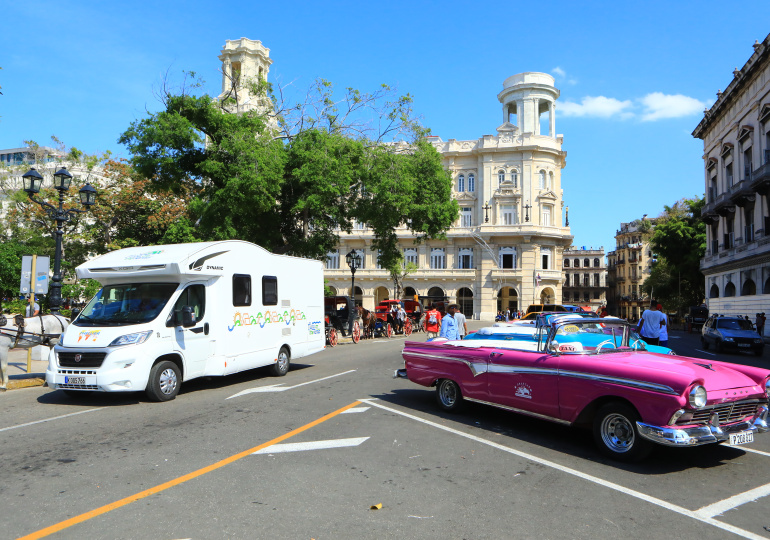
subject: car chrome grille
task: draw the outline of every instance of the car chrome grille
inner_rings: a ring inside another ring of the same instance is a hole
[[[62,367],[85,368],[97,368],[101,366],[103,361],[106,356],[107,352],[59,352],[57,353],[59,365]],[[76,360],[76,356],[80,356],[79,360]]]
[[[715,412],[719,414],[719,420],[720,424],[724,424],[736,422],[745,419],[746,417],[754,415],[760,402],[755,399],[750,401],[741,401],[721,404],[694,411],[692,421],[687,423],[700,424],[707,424],[711,416]]]

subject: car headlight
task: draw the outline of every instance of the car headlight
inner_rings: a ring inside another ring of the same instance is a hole
[[[153,331],[149,329],[148,331],[135,333],[121,336],[112,341],[109,345],[111,347],[128,345],[139,344],[143,343],[149,338]]]
[[[724,341],[729,342],[733,342],[734,340],[734,338],[730,337],[724,337]]]
[[[754,339],[754,343],[758,343],[756,344],[762,343],[763,340],[761,339]]]
[[[691,407],[700,409],[706,405],[707,401],[707,394],[706,389],[702,386],[698,385],[693,387],[689,394],[689,403]]]

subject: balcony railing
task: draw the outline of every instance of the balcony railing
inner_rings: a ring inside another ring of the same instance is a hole
[[[744,240],[747,244],[748,243],[753,241],[755,237],[754,224],[752,223],[753,224],[749,224],[744,227]]]

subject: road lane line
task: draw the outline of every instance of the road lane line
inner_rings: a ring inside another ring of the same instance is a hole
[[[342,413],[343,414],[361,413],[366,411],[370,409],[370,407],[356,407],[347,410]]]
[[[276,444],[253,453],[254,455],[263,454],[268,454],[294,452],[327,449],[348,447],[357,446],[366,441],[370,437],[362,437],[358,438],[352,438],[292,443]]]
[[[267,442],[254,447],[177,478],[95,509],[29,534],[17,540],[30,540],[42,538],[104,514],[186,482],[218,469],[250,455],[262,449],[283,441],[320,424],[355,406],[360,405],[360,401],[355,401],[348,405]]]
[[[741,450],[748,452],[762,455],[766,456],[770,456],[770,453],[758,450],[752,448],[742,447],[742,446],[737,448]]]
[[[695,350],[695,351],[700,352],[714,356],[716,355],[716,353],[712,353],[704,350],[696,349]]]
[[[371,399],[361,398],[360,402],[394,413],[430,426],[480,443],[563,472],[644,501],[671,511],[743,537],[753,540],[767,540],[767,536],[761,536],[748,531],[717,520],[712,517],[705,517],[691,510],[669,502],[597,477],[582,472],[513,448],[430,421],[378,403]]]
[[[17,425],[13,426],[7,427],[0,429],[0,432],[8,431],[14,429],[25,427],[37,424],[51,421],[78,415],[101,410],[107,407],[100,407],[98,408],[90,409],[82,411],[67,414],[50,418],[40,420]]]
[[[766,484],[753,489],[701,508],[695,512],[702,517],[711,518],[724,513],[746,503],[755,501],[760,498],[770,495],[770,484]]]
[[[355,369],[314,380],[287,387],[282,386],[283,383],[258,387],[244,390],[233,395],[225,399],[229,399],[252,393],[280,392],[297,388],[310,384],[318,382],[357,371]]]

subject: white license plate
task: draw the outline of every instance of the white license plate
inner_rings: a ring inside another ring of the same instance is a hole
[[[86,378],[84,377],[75,377],[65,376],[65,384],[80,385],[85,385],[86,383]]]
[[[743,348],[747,348],[751,347],[751,344],[738,343],[738,347]]]
[[[733,433],[729,434],[729,445],[740,445],[744,444],[753,443],[754,439],[752,431],[743,431],[741,432]]]

